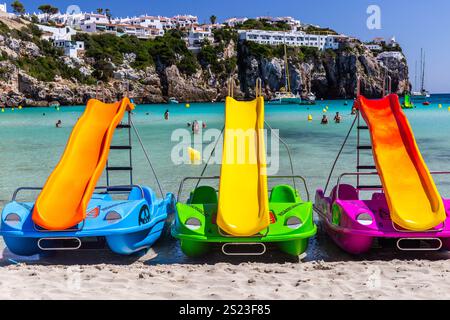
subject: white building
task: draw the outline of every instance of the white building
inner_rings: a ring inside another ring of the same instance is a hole
[[[347,37],[343,35],[319,35],[307,34],[302,31],[294,31],[288,32],[256,30],[239,30],[239,38],[242,40],[252,41],[260,44],[273,45],[280,45],[285,44],[291,46],[302,46],[315,47],[320,50],[331,49],[335,50],[339,48],[340,43],[344,41]]]
[[[172,18],[164,17],[160,17],[160,21],[163,28],[164,29],[169,30],[167,29],[172,29],[176,27],[176,23],[174,19]]]
[[[263,20],[270,24],[274,25],[278,23],[285,23],[290,26],[291,30],[292,30],[296,31],[300,26],[301,28],[301,24],[300,20],[297,20],[289,16],[283,17],[260,16],[255,19],[259,20]]]
[[[224,21],[224,24],[228,25],[230,27],[235,27],[240,24],[242,24],[249,19],[246,17],[242,18],[238,18],[234,17],[232,18],[230,18]]]
[[[164,30],[151,27],[144,27],[144,26],[128,24],[102,23],[90,22],[92,23],[84,23],[80,26],[83,32],[92,33],[112,33],[118,35],[125,35],[135,36],[141,39],[152,39],[156,37],[164,35]]]
[[[61,40],[57,40],[55,41],[54,42],[54,46],[58,48],[60,48],[64,50],[64,55],[74,58],[76,58],[80,56],[80,52],[82,52],[85,50],[85,46],[83,41],[77,41]]]
[[[370,44],[365,44],[365,47],[370,50],[373,51],[380,51],[382,50],[382,46],[378,44],[374,44],[368,43]]]
[[[206,40],[213,44],[214,40],[214,37],[211,31],[212,30],[203,29],[199,27],[195,28],[191,28],[190,32],[189,32],[187,40],[188,44],[188,47],[192,48],[196,48],[201,47],[201,46]]]
[[[88,13],[84,13],[84,15],[82,19],[82,22],[87,23],[94,23],[92,22],[99,23],[104,23],[102,24],[110,23],[108,17],[104,14]]]
[[[401,52],[397,51],[388,51],[380,53],[377,57],[378,60],[391,59],[401,60],[404,59],[404,55]]]
[[[44,34],[43,38],[47,40],[54,40],[52,41],[61,40],[66,40],[70,41],[72,37],[72,36],[76,34],[76,30],[72,28],[67,26],[65,27],[54,27],[41,25],[37,25],[37,26]]]
[[[7,4],[5,3],[1,4],[0,5],[0,12],[7,13]]]
[[[176,15],[178,16],[174,16],[172,19],[176,26],[180,28],[189,28],[193,25],[198,24],[198,18],[197,16],[189,15]]]
[[[161,22],[160,17],[143,15],[144,16],[130,18],[128,21],[121,21],[121,23],[125,23],[139,26],[152,28],[157,29],[163,29],[163,26]]]

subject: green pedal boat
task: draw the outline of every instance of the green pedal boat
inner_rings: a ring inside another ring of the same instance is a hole
[[[264,135],[264,100],[260,95],[256,100],[248,102],[239,102],[227,96],[226,102],[222,160],[220,177],[208,177],[202,176],[208,166],[209,158],[200,177],[186,177],[182,182],[178,194],[177,212],[172,227],[172,235],[181,241],[181,248],[184,254],[193,257],[201,256],[214,247],[221,247],[222,252],[227,255],[261,255],[267,252],[267,244],[275,244],[282,252],[296,257],[306,251],[309,239],[318,231],[313,220],[313,206],[309,199],[309,195],[304,177],[293,175],[287,176],[267,176],[267,171]],[[197,182],[186,203],[180,202],[184,184],[189,180]],[[250,139],[248,143],[244,143],[242,149],[233,145],[241,136],[236,137],[236,131],[245,132],[245,138]],[[276,185],[269,191],[268,180],[287,180],[292,181],[292,185]],[[296,181],[301,181],[306,191],[307,201],[303,201],[296,189]],[[219,181],[219,190],[205,183],[210,183],[214,180]],[[251,158],[255,161],[246,161]]]

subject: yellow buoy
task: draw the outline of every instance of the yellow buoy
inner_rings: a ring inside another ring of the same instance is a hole
[[[18,109],[21,110],[22,108],[22,106],[19,106]]]
[[[15,109],[16,108],[12,108],[11,111],[14,111]]]
[[[312,115],[308,115],[308,121],[312,121],[313,119]]]
[[[327,109],[324,108],[323,111],[325,114],[327,111]]]
[[[330,108],[327,106],[324,108],[328,110]]]
[[[3,108],[2,107],[1,112],[5,112],[5,109]]]
[[[441,108],[442,108],[442,104],[439,104],[438,107]]]
[[[200,164],[201,162],[201,155],[199,151],[194,149],[190,147],[188,147],[188,151],[189,157],[191,164]]]
[[[190,104],[188,103],[184,106],[186,106],[186,108],[190,108]]]

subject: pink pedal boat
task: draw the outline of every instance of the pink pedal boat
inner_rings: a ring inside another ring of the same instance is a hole
[[[397,95],[391,94],[379,100],[369,100],[359,95],[355,102],[358,112],[336,159],[324,190],[320,189],[316,192],[314,209],[318,214],[327,232],[337,245],[350,254],[359,254],[369,251],[372,247],[376,238],[381,245],[387,238],[395,242],[398,249],[405,251],[430,251],[443,249],[450,250],[450,200],[442,199],[434,183],[433,176],[450,174],[450,172],[430,172],[421,155],[408,121],[402,109]],[[327,196],[326,192],[335,166],[356,123],[357,125],[357,172],[340,174],[336,185]],[[360,165],[362,150],[372,150],[375,166]],[[369,131],[371,145],[361,145],[361,135],[364,130]],[[379,177],[381,185],[365,185],[361,182],[372,177]],[[357,181],[355,186],[341,182],[346,178],[352,178]],[[362,200],[361,193],[371,193],[368,200]],[[361,116],[365,122],[361,124]]]

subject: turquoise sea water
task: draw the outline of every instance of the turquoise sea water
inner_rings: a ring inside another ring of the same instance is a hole
[[[73,126],[85,108],[81,106],[61,108],[59,112],[52,108],[6,110],[0,114],[0,201],[4,203],[10,199],[14,190],[21,186],[42,186],[61,156]],[[266,105],[266,120],[272,127],[280,130],[280,135],[291,147],[295,172],[306,177],[312,198],[316,189],[324,185],[334,159],[351,124],[353,117],[350,113],[352,103],[350,99],[346,107],[343,101],[320,101],[314,106],[290,106]],[[190,165],[174,165],[171,160],[171,149],[179,142],[171,140],[171,134],[175,129],[186,128],[186,123],[194,120],[205,121],[209,128],[222,129],[224,117],[224,103],[209,103],[205,104],[191,104],[190,109],[182,105],[140,105],[135,109],[134,121],[148,150],[165,192],[177,192],[181,179],[185,176],[199,175],[202,167]],[[405,111],[411,124],[421,151],[430,170],[450,170],[450,110],[450,95],[435,95],[431,98],[432,106],[422,106],[419,102],[417,109]],[[133,137],[134,148],[133,153],[135,183],[148,185],[156,189],[156,184],[135,137]],[[356,141],[356,129],[352,135],[336,168],[333,182],[339,173],[355,171],[356,161],[355,145]],[[443,196],[450,196],[450,176],[435,178]],[[112,165],[126,164],[125,152],[119,151],[111,151],[110,158]],[[281,164],[279,174],[290,174],[286,151],[281,148]],[[327,105],[330,123],[325,126],[320,124],[320,119]],[[120,174],[113,177],[112,182],[117,184],[126,183],[126,174]],[[115,144],[123,143],[126,136],[124,131],[116,132]],[[338,110],[343,115],[342,124],[336,124],[331,121]],[[207,175],[218,174],[219,165],[212,165],[208,171]],[[169,121],[162,120],[165,109],[170,109],[171,116]],[[55,129],[55,123],[59,118],[63,123],[62,129]],[[372,160],[369,153],[362,159],[371,165]],[[314,117],[312,122],[307,121],[308,113]],[[438,109],[438,104],[442,104],[442,108]],[[99,184],[104,184],[104,178]]]

